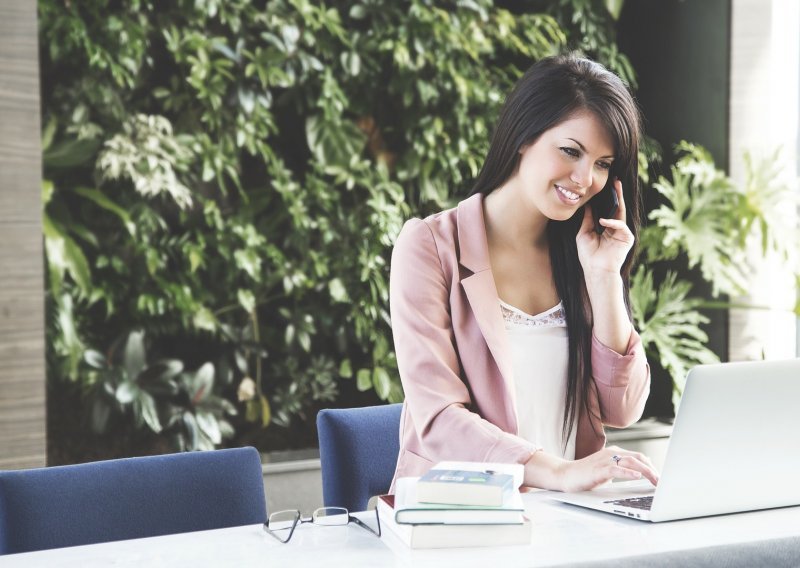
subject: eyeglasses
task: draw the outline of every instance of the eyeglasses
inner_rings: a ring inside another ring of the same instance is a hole
[[[324,526],[343,526],[353,522],[377,536],[381,536],[380,520],[375,509],[377,531],[360,519],[350,514],[346,508],[338,507],[321,507],[314,511],[310,518],[301,518],[300,510],[283,510],[271,514],[267,522],[263,526],[265,531],[282,543],[286,543],[291,539],[296,527],[300,524],[307,523]]]

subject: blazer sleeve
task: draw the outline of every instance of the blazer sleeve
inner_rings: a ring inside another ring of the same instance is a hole
[[[396,355],[408,411],[426,458],[434,462],[445,460],[481,461],[525,463],[538,448],[520,437],[506,432],[468,409],[472,402],[468,388],[460,376],[460,365],[450,313],[450,286],[459,286],[460,282],[448,282],[432,231],[425,221],[413,219],[406,223],[397,240],[392,255],[390,281],[390,308]]]
[[[619,428],[628,426],[641,418],[650,389],[650,370],[639,334],[633,328],[625,355],[621,355],[603,344],[593,334],[592,341],[592,376],[597,387],[602,424]]]

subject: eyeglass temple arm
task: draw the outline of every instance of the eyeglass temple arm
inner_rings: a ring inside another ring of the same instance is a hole
[[[381,537],[381,529],[380,520],[377,509],[375,509],[375,515],[376,519],[377,531],[358,518],[353,515],[348,513],[348,520],[354,522],[377,536]]]
[[[269,527],[269,521],[267,521],[262,524],[262,528],[271,536],[283,544],[288,543],[291,539],[295,530],[298,525],[302,520],[300,516],[298,510],[298,514],[291,526],[288,536],[284,540],[280,537],[273,531]]]

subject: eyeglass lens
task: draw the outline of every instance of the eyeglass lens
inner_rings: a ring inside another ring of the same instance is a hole
[[[377,530],[373,528],[356,517],[351,516],[346,508],[338,507],[321,507],[314,511],[311,518],[302,519],[299,510],[285,510],[272,513],[264,527],[268,533],[283,543],[289,542],[297,525],[304,523],[311,523],[323,526],[343,526],[352,521],[371,532],[377,536],[381,535],[380,523],[376,513]]]
[[[315,524],[329,526],[338,526],[348,524],[349,520],[349,512],[346,508],[338,507],[321,507],[314,511],[311,521]]]

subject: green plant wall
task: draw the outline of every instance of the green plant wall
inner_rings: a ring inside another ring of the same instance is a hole
[[[401,401],[388,318],[388,255],[404,219],[444,207],[460,197],[480,167],[493,118],[508,88],[532,61],[563,49],[568,35],[553,15],[532,10],[513,13],[485,1],[437,6],[428,2],[178,1],[174,3],[42,0],[39,4],[43,85],[45,242],[48,261],[48,375],[53,388],[73,384],[95,432],[142,427],[169,439],[175,448],[213,447],[249,429],[283,429],[312,420],[317,407],[334,403],[342,389],[372,392],[375,400]],[[226,404],[201,405],[211,393]]]
[[[71,448],[69,441],[95,432],[86,444],[109,444],[96,457],[158,450],[207,448],[247,441],[267,450],[308,444],[316,410],[323,406],[402,400],[388,318],[388,261],[392,244],[404,220],[450,206],[465,196],[486,152],[491,126],[508,88],[531,63],[546,55],[577,49],[601,61],[635,87],[635,71],[616,45],[615,18],[621,3],[570,0],[511,3],[476,0],[457,2],[370,0],[355,2],[176,0],[87,1],[39,0],[44,162],[44,240],[48,266],[47,301],[50,463],[80,459],[86,447]],[[644,265],[635,276],[634,311],[650,353],[676,376],[692,362],[710,359],[689,284],[676,277],[660,289]],[[642,258],[650,264],[690,249],[667,213],[658,213]],[[672,199],[687,185],[676,177],[674,192],[669,179],[660,180],[660,191]],[[643,179],[649,184],[647,162],[657,156],[650,145],[642,155]],[[658,239],[670,239],[674,246],[664,253]],[[699,153],[691,158],[712,168]]]

